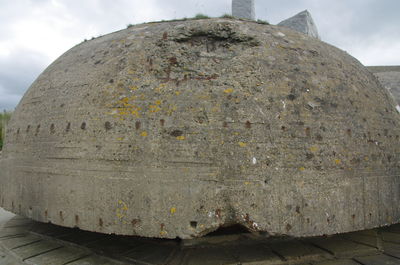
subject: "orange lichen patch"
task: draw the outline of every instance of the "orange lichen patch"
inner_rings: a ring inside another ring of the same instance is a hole
[[[240,142],[238,143],[240,147],[246,147],[247,145],[248,144],[244,142]]]
[[[227,88],[229,89],[225,89],[224,92],[225,93],[230,94],[228,93],[233,93],[234,89],[233,91],[233,88]]]
[[[148,134],[146,131],[143,131],[141,134],[141,136],[145,137],[149,135]]]
[[[177,136],[176,139],[179,140],[185,140],[185,136]]]
[[[156,100],[155,103],[157,105],[161,105],[162,101],[161,103],[161,100]]]
[[[116,108],[111,114],[112,114],[116,117],[118,117],[123,118],[120,116],[134,115],[132,116],[139,117],[140,115],[141,108],[139,107],[133,106],[129,106],[131,107]]]
[[[156,113],[160,111],[161,109],[159,106],[155,105],[150,105],[149,107],[149,111],[152,113]]]
[[[127,97],[125,97],[120,100],[123,104],[128,104],[129,100],[129,98]]]

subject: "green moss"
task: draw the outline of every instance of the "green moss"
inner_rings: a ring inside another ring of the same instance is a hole
[[[199,13],[195,15],[197,16],[194,17],[194,19],[209,19],[210,17],[206,15]]]
[[[10,112],[3,112],[5,113],[0,113],[0,150],[2,149],[4,141],[5,133],[5,128],[9,120],[10,120],[11,114]]]
[[[221,18],[226,18],[233,19],[235,18],[231,15],[229,14],[225,14],[220,17]]]
[[[259,24],[263,24],[267,25],[271,24],[269,22],[264,20],[258,19],[256,22]]]

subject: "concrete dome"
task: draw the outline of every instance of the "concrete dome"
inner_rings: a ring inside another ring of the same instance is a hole
[[[200,236],[224,226],[239,224],[253,231],[262,231],[272,235],[310,236],[359,230],[400,222],[399,115],[390,96],[366,68],[346,53],[325,43],[285,28],[229,19],[200,20],[142,24],[77,45],[58,59],[41,74],[22,99],[11,120],[1,163],[0,182],[1,206],[16,213],[41,221],[98,232],[169,238],[188,238]]]

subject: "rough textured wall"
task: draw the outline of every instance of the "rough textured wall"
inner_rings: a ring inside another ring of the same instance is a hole
[[[310,13],[306,10],[299,13],[294,16],[283,21],[278,24],[278,26],[281,26],[289,28],[315,38],[320,39],[317,28]]]
[[[234,17],[247,19],[254,20],[255,18],[255,9],[254,0],[233,0],[232,3],[232,14]]]
[[[390,91],[390,92],[394,97],[399,105],[400,105],[400,66],[372,66],[367,68],[373,72],[376,77],[377,77],[384,87]]]
[[[255,232],[296,236],[309,236],[358,230],[398,222],[400,217],[399,127],[400,118],[388,93],[365,67],[343,51],[307,36],[285,28],[229,19],[205,20],[137,25],[78,45],[59,58],[41,74],[22,99],[10,121],[6,144],[0,166],[0,206],[17,213],[41,221],[99,232],[170,238],[189,238],[203,235],[222,226],[240,224]]]

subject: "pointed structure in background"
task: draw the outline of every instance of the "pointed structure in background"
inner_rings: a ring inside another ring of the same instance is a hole
[[[232,0],[232,14],[234,17],[252,20],[255,20],[255,9],[254,0]]]
[[[317,28],[313,20],[311,14],[307,11],[309,10],[305,10],[290,18],[283,21],[278,24],[278,26],[281,26],[289,28],[315,38],[320,39]]]

